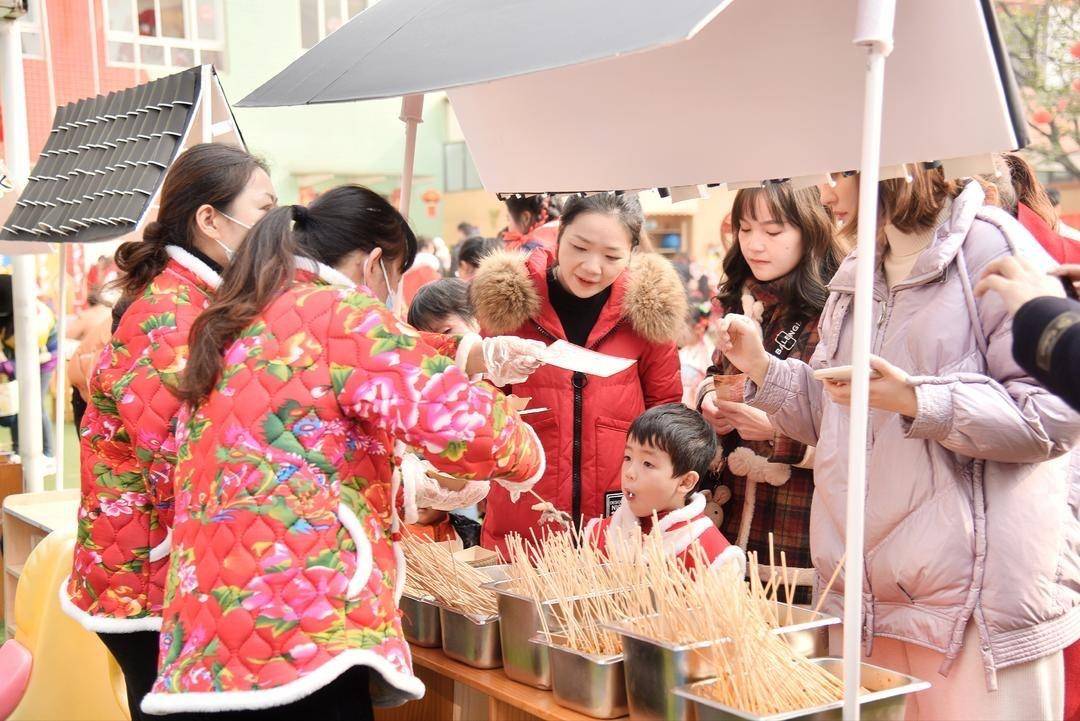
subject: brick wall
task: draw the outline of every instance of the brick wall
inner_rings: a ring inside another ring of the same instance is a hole
[[[149,79],[145,73],[128,68],[108,67],[106,63],[106,45],[102,7],[103,0],[40,0],[47,4],[47,18],[43,18],[43,31],[48,31],[57,104],[61,105],[101,93],[105,94],[144,82]],[[31,162],[33,164],[49,133],[55,109],[50,106],[47,66],[43,59],[24,59]],[[98,75],[100,87],[95,89],[93,68],[94,64],[93,38],[92,33],[96,34]],[[93,18],[91,18],[91,1],[93,5]]]

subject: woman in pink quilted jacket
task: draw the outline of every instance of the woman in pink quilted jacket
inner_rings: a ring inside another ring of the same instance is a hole
[[[66,611],[88,629],[97,632],[123,669],[133,718],[140,718],[138,704],[153,680],[173,507],[174,429],[180,402],[177,393],[179,374],[187,358],[188,331],[220,281],[219,272],[250,227],[277,202],[265,165],[241,149],[223,145],[198,145],[181,154],[165,177],[157,219],[145,227],[142,241],[122,244],[115,257],[122,274],[118,282],[123,297],[114,309],[113,333],[89,377],[90,398],[80,431],[82,492],[73,570],[60,596]]]
[[[308,210],[300,206],[273,210],[256,227],[227,270],[215,300],[191,330],[191,358],[183,377],[186,404],[179,420],[176,514],[162,628],[158,679],[141,705],[145,713],[190,716],[224,712],[228,718],[289,719],[370,719],[373,705],[394,705],[423,696],[425,686],[413,674],[409,647],[402,634],[398,604],[404,581],[404,559],[398,543],[400,525],[418,506],[448,509],[477,502],[489,484],[473,480],[455,495],[415,468],[420,464],[463,479],[494,479],[518,491],[531,486],[543,473],[543,452],[535,435],[492,386],[468,377],[484,370],[503,383],[515,376],[521,357],[537,350],[521,339],[449,338],[418,333],[389,313],[392,291],[416,254],[416,240],[403,217],[378,194],[357,186],[344,186],[324,193]],[[538,365],[533,356],[524,366],[526,373]]]
[[[933,687],[912,698],[908,719],[1054,719],[1063,713],[1063,649],[1080,637],[1080,521],[1080,478],[1068,455],[1080,432],[1080,416],[1024,372],[1012,359],[1012,327],[1004,302],[990,294],[976,299],[972,289],[991,260],[1011,253],[1050,263],[1031,235],[1003,210],[985,205],[982,187],[972,181],[957,195],[940,170],[919,168],[911,183],[894,179],[881,183],[879,258],[873,296],[872,364],[881,376],[870,382],[862,628],[844,630],[862,635],[868,662],[927,679]],[[819,583],[830,577],[844,554],[850,390],[846,384],[815,381],[812,370],[851,363],[855,254],[843,262],[830,284],[830,295],[821,317],[819,345],[809,363],[768,357],[755,326],[742,317],[733,321],[718,344],[729,360],[749,375],[747,402],[766,411],[782,433],[817,448],[810,534],[811,552]],[[823,603],[830,614],[842,611],[843,575]],[[822,196],[828,204],[836,197],[825,187]]]

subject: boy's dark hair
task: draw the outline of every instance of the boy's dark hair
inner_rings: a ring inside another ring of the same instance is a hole
[[[716,451],[717,443],[715,432],[700,414],[679,403],[669,403],[648,409],[634,420],[629,430],[628,437],[641,444],[648,444],[666,453],[671,459],[675,475],[682,475],[690,471],[696,471],[701,478],[707,473]]]
[[[455,314],[471,321],[475,316],[468,294],[468,283],[458,278],[445,278],[425,285],[418,290],[409,307],[407,318],[408,324],[419,330],[431,332],[439,332],[438,325],[440,321],[450,314]]]
[[[458,260],[474,267],[478,267],[483,258],[502,247],[502,242],[496,239],[476,236],[469,238],[462,242],[458,256]]]

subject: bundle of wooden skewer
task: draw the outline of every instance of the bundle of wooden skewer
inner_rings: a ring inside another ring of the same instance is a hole
[[[621,643],[617,635],[602,628],[604,624],[621,621],[639,614],[644,610],[637,605],[641,596],[629,587],[637,582],[624,564],[602,554],[588,543],[582,543],[581,529],[546,533],[540,542],[535,537],[529,542],[515,535],[508,538],[507,547],[509,555],[510,575],[515,581],[515,590],[532,598],[541,610],[540,617],[542,632],[550,641],[590,655],[609,656],[621,653]]]
[[[436,543],[418,536],[407,536],[403,539],[406,562],[406,588],[410,594],[419,597],[430,596],[443,606],[477,618],[486,618],[498,614],[497,599],[493,591],[479,587],[491,580],[488,576],[469,565],[454,558],[451,550],[446,544]]]
[[[775,632],[776,627],[791,623],[790,604],[778,604],[780,591],[789,599],[793,594],[795,581],[786,564],[786,553],[764,575],[751,554],[749,585],[734,563],[711,568],[700,546],[692,547],[690,569],[668,551],[658,530],[643,536],[636,528],[622,537],[609,537],[603,555],[585,542],[579,529],[531,539],[510,538],[508,546],[511,575],[518,581],[519,590],[540,603],[547,601],[554,612],[551,620],[541,613],[543,632],[553,641],[593,655],[612,655],[622,652],[618,637],[600,627],[613,622],[631,626],[640,635],[676,645],[704,643],[696,649],[716,672],[716,681],[703,687],[704,694],[725,705],[763,716],[833,703],[843,697],[842,681],[792,650],[784,636]]]
[[[751,558],[749,586],[744,580],[737,566],[729,563],[710,569],[701,547],[691,547],[693,570],[689,570],[664,551],[660,537],[651,535],[643,540],[642,551],[641,585],[654,601],[655,613],[633,621],[635,630],[642,635],[676,645],[708,642],[697,650],[716,671],[717,681],[704,687],[704,693],[722,704],[762,716],[832,703],[843,697],[842,681],[793,651],[783,635],[774,632],[782,623],[791,624],[790,604],[783,619],[778,611],[777,590],[784,587],[790,599],[795,583],[786,568],[786,556],[781,556],[781,567],[763,587],[755,559]],[[619,553],[634,554],[633,548],[621,548]]]
[[[765,573],[759,563],[755,552],[747,553],[750,593],[761,606],[768,622],[774,627],[789,626],[793,624],[793,604],[781,602],[778,591],[783,590],[785,600],[795,596],[795,573],[788,567],[785,551],[779,553],[781,563],[778,569],[775,563],[775,549],[771,533],[769,539],[770,562]],[[844,565],[845,554],[838,564],[813,610],[818,613],[821,607]],[[762,582],[767,575],[767,581]]]

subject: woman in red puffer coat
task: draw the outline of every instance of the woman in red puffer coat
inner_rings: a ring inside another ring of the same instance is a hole
[[[538,248],[528,255],[503,251],[485,259],[470,286],[470,295],[483,331],[551,342],[562,339],[607,354],[636,360],[630,368],[606,378],[546,365],[512,389],[515,395],[531,398],[530,407],[548,409],[526,417],[536,430],[547,454],[547,471],[535,491],[576,522],[612,514],[621,499],[620,480],[626,433],[632,421],[647,408],[682,399],[680,368],[675,339],[688,314],[686,293],[673,266],[659,255],[636,251],[644,222],[640,204],[634,195],[603,193],[569,200],[562,211],[556,256]],[[515,504],[508,492],[494,487],[488,498],[482,538],[483,546],[503,550],[506,534],[541,532],[540,515],[527,500]]]
[[[186,361],[188,331],[219,283],[221,267],[246,236],[247,228],[277,203],[265,165],[244,151],[231,146],[206,144],[193,147],[178,157],[165,178],[157,220],[146,226],[142,241],[123,244],[115,256],[123,276],[117,281],[124,295],[114,310],[114,337],[105,347],[89,379],[90,397],[80,431],[81,461],[81,496],[73,569],[60,595],[66,611],[87,629],[97,632],[123,669],[133,718],[139,719],[138,702],[149,689],[154,676],[173,507],[174,429],[180,401],[176,395],[179,374]]]

